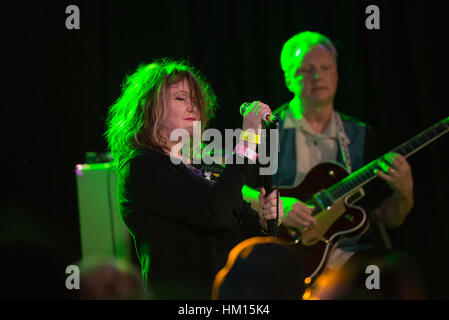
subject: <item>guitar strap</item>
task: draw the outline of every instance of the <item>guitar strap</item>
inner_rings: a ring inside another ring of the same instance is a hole
[[[338,112],[334,112],[336,121],[337,129],[337,137],[339,142],[342,158],[347,171],[350,173],[352,172],[351,160],[349,151],[348,146],[350,143],[350,141],[346,134],[344,130],[343,122]],[[374,219],[376,222],[381,236],[387,249],[392,248],[391,240],[390,240],[386,230],[385,225],[376,219]]]
[[[352,173],[352,168],[350,155],[348,146],[350,143],[350,141],[346,134],[344,130],[343,122],[338,112],[334,112],[335,119],[337,128],[337,136],[341,152],[342,159],[348,173]]]

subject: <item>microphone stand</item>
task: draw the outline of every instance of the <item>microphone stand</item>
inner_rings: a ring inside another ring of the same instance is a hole
[[[262,122],[262,140],[265,144],[267,157],[270,159],[271,152],[270,147],[270,134],[267,132],[269,127],[263,119]],[[277,223],[279,215],[279,194],[277,200],[277,214],[276,219],[267,220],[268,230],[269,235],[275,237],[277,236],[278,228]],[[265,197],[267,197],[273,190],[272,186],[272,182],[271,175],[264,175],[264,187],[266,192]],[[266,166],[270,165],[269,161]]]

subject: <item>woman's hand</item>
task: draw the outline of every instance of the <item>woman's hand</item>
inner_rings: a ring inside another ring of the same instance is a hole
[[[276,220],[277,212],[277,202],[278,194],[277,190],[273,190],[266,198],[265,196],[266,192],[263,187],[259,195],[259,220],[261,225],[266,232],[268,229],[267,220]],[[278,206],[279,208],[279,212],[277,224],[279,226],[281,223],[283,215],[284,214],[282,201],[279,196],[279,202]]]
[[[262,128],[262,118],[265,113],[271,113],[271,110],[269,106],[259,101],[254,101],[247,107],[245,112],[243,115],[244,118],[242,128],[244,132],[250,129],[254,131],[254,133],[258,133],[258,130]]]

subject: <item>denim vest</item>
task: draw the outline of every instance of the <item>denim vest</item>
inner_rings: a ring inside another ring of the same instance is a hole
[[[279,142],[280,146],[279,159],[279,186],[287,187],[291,187],[294,185],[296,174],[296,156],[296,128],[284,128],[285,111],[286,107],[281,107],[282,111],[280,115],[279,130]],[[366,128],[364,124],[339,112],[338,113],[343,121],[344,130],[350,142],[348,146],[349,152],[351,158],[352,172],[356,171],[364,165],[364,147]],[[336,161],[344,167],[345,167],[342,156],[341,148],[339,144]]]

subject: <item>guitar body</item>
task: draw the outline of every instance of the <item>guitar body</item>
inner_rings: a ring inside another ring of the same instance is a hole
[[[302,183],[297,187],[286,189],[280,189],[280,195],[284,197],[294,197],[308,204],[316,205],[313,215],[317,220],[317,225],[299,234],[299,232],[293,232],[282,225],[279,228],[278,237],[291,243],[304,262],[307,275],[313,282],[319,274],[323,273],[326,269],[329,257],[334,249],[340,242],[363,234],[369,228],[369,222],[366,214],[362,208],[350,204],[352,198],[357,197],[357,200],[364,195],[362,189],[356,190],[341,199],[334,200],[332,205],[327,208],[318,206],[316,201],[314,195],[328,188],[348,176],[347,171],[340,165],[333,163],[323,163],[314,167],[307,175]]]
[[[366,165],[350,175],[341,165],[334,163],[323,163],[316,166],[309,172],[302,183],[297,187],[279,190],[281,196],[296,198],[307,204],[316,206],[312,216],[318,221],[316,225],[304,230],[289,230],[282,225],[278,228],[278,236],[292,244],[304,261],[306,272],[312,283],[316,280],[317,276],[326,270],[330,255],[338,245],[344,241],[362,235],[369,227],[369,222],[366,214],[362,208],[354,205],[364,194],[362,186],[377,177],[375,170],[384,170],[382,163],[386,163],[381,157]],[[406,158],[442,136],[449,132],[449,116],[438,123],[391,151],[402,155]]]

